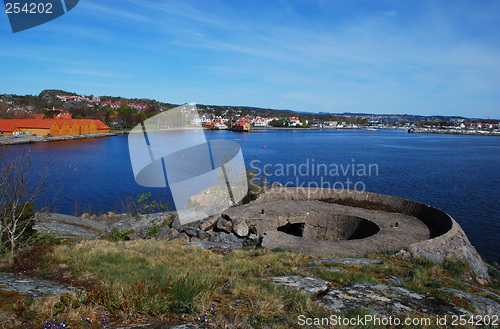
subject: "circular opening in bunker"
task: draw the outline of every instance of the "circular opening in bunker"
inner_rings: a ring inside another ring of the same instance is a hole
[[[381,229],[376,224],[366,219],[360,217],[341,215],[337,215],[324,221],[322,225],[320,220],[318,225],[311,225],[308,221],[291,223],[278,227],[277,230],[291,235],[312,239],[331,240],[335,241],[340,240],[348,240],[363,239],[378,233]]]

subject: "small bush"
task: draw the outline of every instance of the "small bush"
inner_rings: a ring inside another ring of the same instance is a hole
[[[469,265],[467,262],[459,261],[445,260],[443,263],[443,268],[445,269],[451,274],[455,277],[460,277],[469,269]]]
[[[154,237],[160,232],[161,228],[161,226],[156,225],[152,227],[147,230],[148,236],[150,237]]]
[[[106,235],[105,238],[107,240],[113,242],[125,240],[126,236],[135,232],[133,229],[130,229],[121,231],[114,227],[113,230],[113,232]]]

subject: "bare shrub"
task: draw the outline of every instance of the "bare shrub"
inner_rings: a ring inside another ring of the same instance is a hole
[[[53,189],[55,183],[50,176],[50,167],[48,164],[36,169],[32,167],[32,162],[30,151],[25,151],[21,153],[10,152],[0,146],[0,251],[5,251],[9,249],[12,252],[17,248],[19,243],[25,239],[29,235],[33,233],[32,229],[34,222],[35,208],[35,202],[49,191]]]

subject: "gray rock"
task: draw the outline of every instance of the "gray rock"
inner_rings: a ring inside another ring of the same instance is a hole
[[[184,241],[189,242],[190,240],[189,236],[186,233],[182,232],[178,234],[174,239],[179,239]]]
[[[296,269],[303,270],[312,270],[320,268],[322,268],[329,271],[334,272],[340,272],[345,271],[345,269],[341,267],[332,267],[314,266],[310,266],[308,267],[299,267]]]
[[[149,238],[149,237],[148,233],[146,229],[142,229],[140,230],[128,235],[127,237],[131,240],[138,240],[145,239]]]
[[[174,215],[176,216],[174,217],[172,223],[171,228],[175,229],[179,231],[181,231],[182,227],[182,226],[180,222],[179,216],[178,215]]]
[[[243,219],[239,220],[234,220],[233,223],[233,231],[236,235],[240,237],[244,237],[248,236],[249,232],[249,227],[245,220]]]
[[[187,241],[186,246],[194,246],[197,248],[201,250],[208,250],[221,253],[227,253],[240,248],[242,246],[237,246],[237,245],[220,242],[204,241],[199,241],[197,242],[188,242]]]
[[[35,222],[34,229],[39,232],[53,235],[57,237],[66,238],[81,238],[90,239],[97,238],[108,230],[108,226],[98,222],[89,219],[67,215],[54,213],[37,213],[35,216]]]
[[[386,317],[412,313],[417,312],[430,316],[435,316],[469,314],[466,310],[438,299],[407,290],[403,288],[379,284],[361,283],[355,283],[344,287],[328,289],[326,293],[315,301],[319,303],[325,307],[335,312],[346,312],[364,308],[369,310],[376,315],[380,315]]]
[[[389,284],[395,286],[399,286],[403,285],[404,281],[404,279],[393,276],[389,276],[387,279],[389,280]]]
[[[188,225],[193,226],[197,226],[201,223],[200,222],[209,217],[208,216],[207,213],[203,211],[185,210],[179,210],[181,211],[177,211],[178,221],[179,219],[179,225],[183,226]]]
[[[220,218],[222,219],[219,219],[216,225],[217,229],[218,229],[225,232],[230,233],[232,232],[232,225],[233,225],[231,221],[224,218]]]
[[[212,216],[201,222],[200,227],[202,230],[207,231],[214,228],[221,217],[220,213],[219,215],[216,215]]]
[[[156,239],[161,240],[169,240],[173,237],[172,235],[172,231],[168,226],[164,226],[158,233],[155,237]]]
[[[185,232],[188,236],[192,237],[196,237],[198,232],[198,230],[194,227],[190,226],[186,226],[184,227],[183,227],[182,231]]]
[[[468,246],[463,246],[463,251],[466,259],[469,263],[473,271],[480,280],[482,280],[482,283],[486,283],[489,279],[489,275],[487,267],[478,254],[477,255],[477,256],[472,253],[467,247]]]
[[[200,325],[201,324],[193,323],[189,323],[185,324],[177,325],[176,326],[169,328],[172,329],[200,329],[205,328]]]
[[[377,259],[359,258],[331,258],[329,259],[323,259],[311,262],[312,265],[321,264],[342,264],[350,266],[360,266],[378,264],[382,264],[382,261]]]
[[[171,213],[165,212],[161,212],[163,213],[156,213],[146,214],[140,215],[136,222],[132,227],[136,229],[144,227],[152,227],[157,225],[159,226],[160,225],[169,218]]]
[[[328,288],[328,282],[324,280],[310,277],[305,277],[298,275],[289,275],[291,276],[270,277],[269,280],[279,285],[291,288],[302,292],[309,295],[312,295],[325,290]]]
[[[431,260],[431,261],[439,264],[443,263],[444,259],[444,258],[439,251],[433,253],[433,252],[426,250],[419,246],[418,248],[418,252],[424,257],[427,259]]]
[[[200,240],[204,240],[209,238],[210,235],[206,232],[203,230],[198,230],[197,232],[197,236]]]
[[[30,298],[40,298],[46,296],[63,294],[68,293],[76,289],[54,281],[48,280],[41,280],[27,276],[8,273],[0,273],[0,281],[2,286],[2,290],[8,291],[12,291]]]
[[[481,296],[461,291],[451,288],[443,288],[442,290],[450,292],[462,299],[466,299],[471,303],[475,310],[475,315],[487,316],[486,315],[491,317],[495,315],[499,316],[500,312],[500,304],[493,300],[486,297]]]
[[[235,246],[236,247],[240,247],[244,244],[243,243],[244,240],[240,239],[237,237],[235,235],[223,232],[214,232],[214,234],[210,237],[209,241],[214,242],[219,242]]]
[[[170,233],[172,237],[171,239],[172,239],[178,236],[179,235],[179,231],[173,228],[171,229],[171,233]]]

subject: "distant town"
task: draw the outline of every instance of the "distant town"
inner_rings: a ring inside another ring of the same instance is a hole
[[[198,104],[199,119],[189,123],[196,125],[202,125],[208,129],[256,130],[269,129],[355,129],[375,130],[384,129],[402,129],[417,133],[446,133],[457,134],[500,135],[499,119],[483,119],[454,116],[424,116],[405,114],[327,113],[311,113],[249,107],[204,105]],[[93,120],[101,130],[126,130],[161,112],[168,110],[178,105],[147,99],[129,99],[121,97],[84,95],[58,90],[44,90],[38,96],[28,95],[23,96],[8,94],[0,95],[0,119],[5,120],[35,119],[40,120],[52,119],[59,123],[63,120]],[[9,131],[0,131],[0,134],[9,134]],[[90,127],[91,121],[87,121]],[[10,126],[4,123],[4,127]]]

